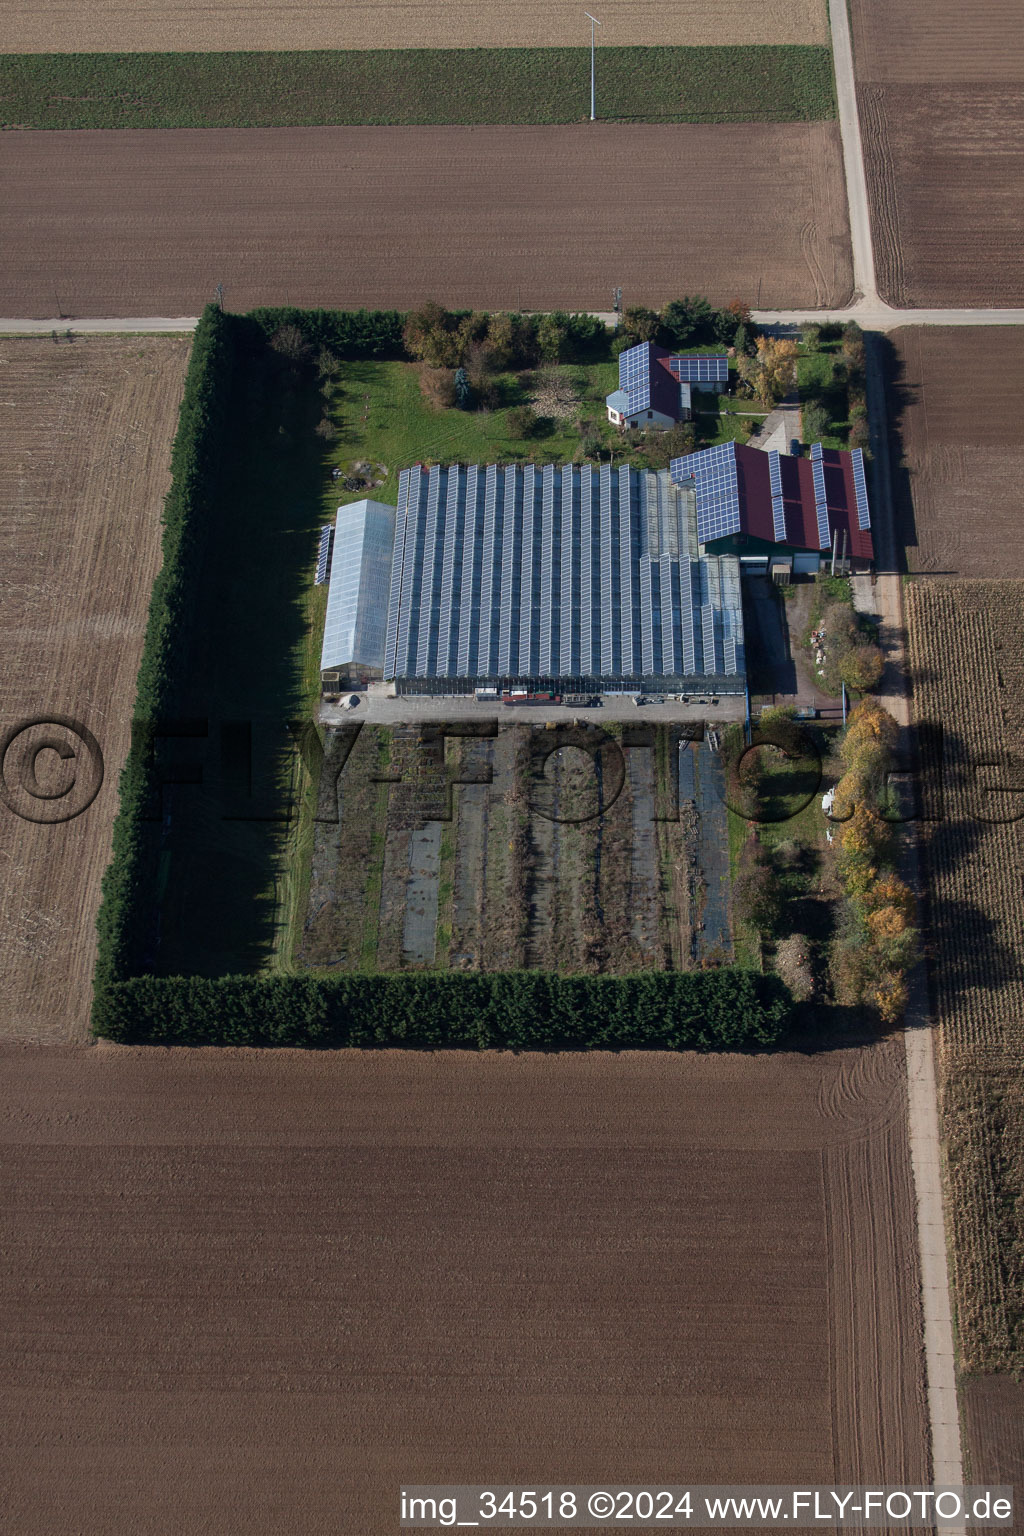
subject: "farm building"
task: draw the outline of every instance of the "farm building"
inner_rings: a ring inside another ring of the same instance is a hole
[[[619,357],[619,388],[605,398],[610,422],[625,428],[652,427],[663,429],[692,417],[692,388],[720,392],[728,384],[728,359],[726,355],[676,355],[650,342],[644,342],[622,352]]]
[[[338,507],[330,563],[330,578],[321,665],[322,673],[355,671],[379,673],[384,649],[386,615],[394,545],[395,511],[391,506],[368,499]]]
[[[338,604],[345,651],[361,650],[349,637],[353,613],[378,646],[371,656],[363,645],[359,660],[406,692],[453,693],[514,682],[571,691],[745,692],[745,663],[739,562],[734,555],[707,554],[698,548],[695,495],[664,472],[585,466],[459,466],[426,468],[418,465],[401,473],[388,594],[381,590],[382,546],[371,562],[345,557],[342,533],[336,533],[331,579],[344,589]],[[339,650],[325,640],[323,669],[339,673]],[[375,583],[372,596],[363,590],[369,573]]]
[[[808,458],[797,458],[730,442],[675,459],[670,464],[671,480],[695,495],[698,541],[706,553],[738,555],[745,567],[764,567],[772,556],[790,557],[795,573],[817,571],[823,557],[830,557],[833,550],[855,570],[869,569],[874,559],[870,515],[862,452],[826,449],[815,443]]]

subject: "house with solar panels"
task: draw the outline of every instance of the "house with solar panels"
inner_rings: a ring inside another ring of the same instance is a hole
[[[393,527],[366,512],[374,502],[341,509],[333,546],[323,656],[324,690],[330,692],[351,656],[365,672],[394,682],[397,693],[460,694],[482,687],[548,689],[558,693],[630,692],[744,694],[746,681],[739,559],[699,548],[694,489],[659,472],[586,465],[413,467],[402,472]]]
[[[692,417],[692,391],[695,387],[707,391],[721,392],[728,386],[728,359],[727,355],[675,355],[651,342],[643,342],[622,352],[619,357],[619,388],[606,397],[609,421],[623,428],[666,428]]]
[[[798,458],[730,442],[671,460],[671,480],[695,497],[698,543],[707,554],[734,554],[751,573],[766,573],[773,559],[790,561],[793,573],[814,572],[834,556],[847,570],[866,570],[874,560],[870,513],[862,450],[833,450],[814,443],[807,458]]]

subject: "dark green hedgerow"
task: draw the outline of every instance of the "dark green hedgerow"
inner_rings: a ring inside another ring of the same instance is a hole
[[[112,858],[102,882],[102,902],[97,920],[98,948],[95,977],[96,989],[140,970],[148,947],[154,848],[146,819],[153,814],[151,756],[138,722],[168,720],[174,712],[180,666],[184,658],[194,595],[193,570],[202,558],[205,530],[214,511],[215,490],[220,470],[218,440],[233,372],[233,348],[230,336],[231,317],[211,305],[201,317],[195,333],[171,461],[172,485],[165,502],[161,568],[154,583],[137,683],[132,746],[119,783],[120,807],[113,829]]]
[[[533,972],[492,974],[302,975],[167,978],[139,977],[99,989],[94,1010],[94,1032],[116,1042],[177,1045],[514,1049],[732,1049],[775,1044],[789,1016],[790,996],[779,980],[734,967],[691,973],[647,973],[617,977],[569,977]]]

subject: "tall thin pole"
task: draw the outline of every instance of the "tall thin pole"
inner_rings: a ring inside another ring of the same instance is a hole
[[[590,120],[594,121],[596,117],[595,88],[595,26],[602,24],[589,13],[584,13],[592,23],[591,31],[592,35],[591,42],[591,107]]]

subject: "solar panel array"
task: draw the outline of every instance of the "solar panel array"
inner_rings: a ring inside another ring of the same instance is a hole
[[[682,381],[698,385],[708,383],[728,383],[728,357],[724,354],[720,355],[711,354],[707,355],[675,356],[668,359],[668,365],[672,373]]]
[[[735,443],[729,442],[672,460],[670,469],[673,480],[680,484],[692,481],[695,487],[697,508],[697,532],[700,545],[739,532],[741,521]]]
[[[737,561],[732,557],[693,558],[684,525],[689,497],[671,482],[670,474],[587,466],[526,466],[413,468],[401,474],[382,670],[385,677],[693,676],[742,672],[742,612]],[[662,547],[651,552],[652,517],[661,531]],[[729,624],[722,617],[722,602],[729,603]]]
[[[811,456],[817,526],[820,550],[828,550],[831,546],[831,535],[829,523],[824,471],[822,443],[818,442],[811,446]]]
[[[649,343],[644,342],[622,352],[619,357],[619,385],[629,396],[629,414],[650,408],[651,400],[650,369],[651,363]]]
[[[786,540],[786,526],[782,482],[780,455],[778,450],[769,450],[769,468],[773,521],[773,530],[775,541],[783,544]]]
[[[858,528],[863,531],[869,530],[871,526],[870,511],[867,493],[863,455],[863,451],[859,448],[853,450],[851,454],[853,476],[855,489]]]
[[[321,530],[315,580],[315,584],[322,585],[327,579],[329,564],[333,529],[331,525],[324,525]]]

